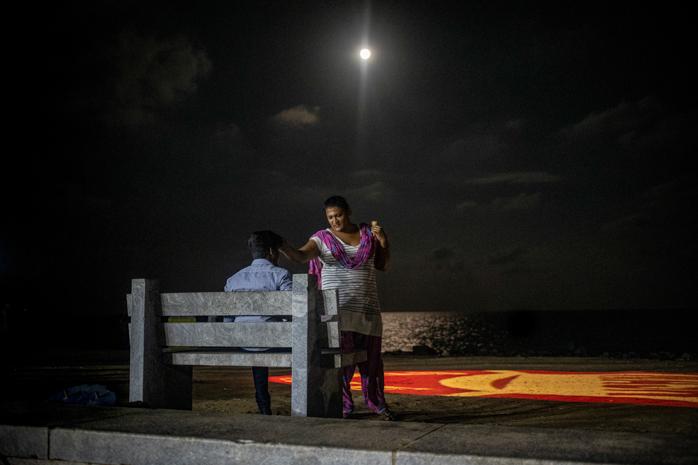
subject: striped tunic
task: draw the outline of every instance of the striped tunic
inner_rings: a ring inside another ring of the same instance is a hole
[[[342,330],[347,331],[353,331],[358,333],[376,336],[382,336],[382,323],[376,283],[376,272],[374,264],[375,254],[363,265],[355,269],[347,269],[340,265],[320,238],[310,237],[318,246],[320,253],[319,257],[323,264],[321,278],[322,289],[339,289],[339,309],[342,321]],[[337,238],[349,257],[354,257],[358,250],[358,245],[354,246],[344,243],[341,239]]]

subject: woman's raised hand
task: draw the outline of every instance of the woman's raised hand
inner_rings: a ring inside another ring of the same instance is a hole
[[[383,230],[382,226],[380,226],[377,220],[371,220],[371,229],[372,233],[376,238],[379,242],[382,248],[387,248],[387,239],[386,235]]]

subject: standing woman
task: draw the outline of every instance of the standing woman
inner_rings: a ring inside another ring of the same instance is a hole
[[[351,210],[346,200],[340,196],[332,196],[324,202],[325,214],[330,227],[319,231],[312,235],[306,244],[297,249],[289,245],[285,240],[279,250],[289,259],[297,263],[310,263],[310,273],[318,276],[318,283],[322,289],[339,289],[339,309],[342,321],[341,347],[344,352],[367,349],[367,361],[358,364],[361,377],[362,394],[367,407],[387,420],[393,421],[396,417],[387,407],[384,396],[384,374],[381,349],[382,323],[376,283],[376,269],[386,271],[390,256],[388,239],[381,226],[374,221],[372,227],[364,223],[357,225],[350,221]],[[354,406],[350,386],[356,366],[348,366],[343,368],[343,415],[345,419],[353,412]]]

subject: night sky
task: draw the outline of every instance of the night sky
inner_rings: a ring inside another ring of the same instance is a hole
[[[300,247],[314,231],[326,226],[321,202],[331,194],[345,195],[353,209],[355,223],[379,219],[392,241],[392,269],[378,280],[383,310],[445,310],[694,308],[696,283],[696,172],[689,166],[696,153],[695,17],[680,3],[596,2],[371,2],[369,15],[366,2],[196,2],[171,4],[122,1],[101,1],[15,7],[4,18],[14,26],[5,65],[9,138],[3,163],[3,226],[0,230],[0,267],[3,304],[43,312],[123,314],[131,278],[159,278],[164,291],[221,291],[227,277],[250,262],[245,240],[251,231],[270,228]],[[366,35],[374,53],[363,81],[358,51]],[[305,267],[280,263],[300,273]]]

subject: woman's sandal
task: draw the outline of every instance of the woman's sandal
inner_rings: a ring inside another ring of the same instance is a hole
[[[379,413],[385,421],[395,421],[397,420],[396,416],[391,410],[386,407],[383,411]]]

